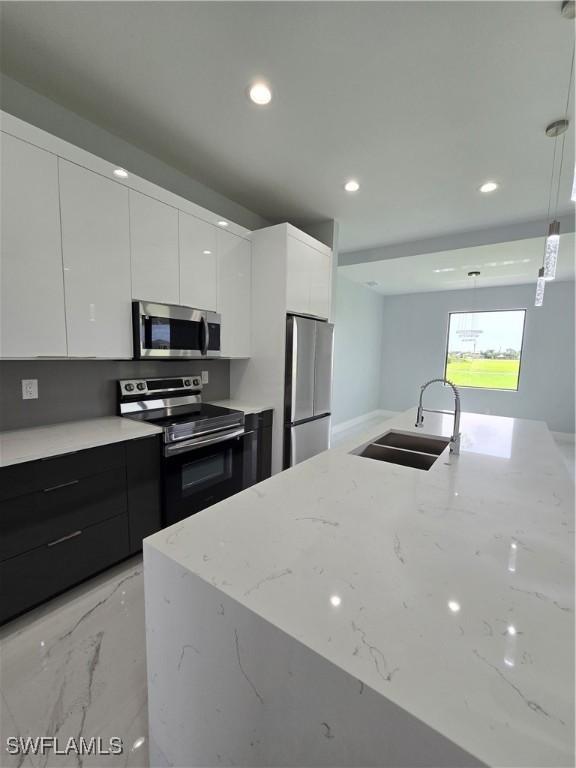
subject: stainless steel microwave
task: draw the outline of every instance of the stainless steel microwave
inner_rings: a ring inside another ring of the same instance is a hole
[[[220,332],[221,318],[219,313],[182,306],[137,301],[132,302],[134,359],[158,358],[162,359],[203,358],[219,357],[221,352]]]

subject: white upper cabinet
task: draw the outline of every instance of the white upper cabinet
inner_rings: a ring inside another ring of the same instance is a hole
[[[2,134],[1,189],[1,208],[2,228],[0,262],[0,357],[67,356],[58,189],[57,156],[6,134]]]
[[[129,190],[124,186],[60,158],[60,188],[67,330],[68,334],[68,355],[74,357],[132,358],[130,248],[129,225]]]
[[[216,227],[200,219],[179,211],[180,285],[180,303],[194,308],[216,311],[217,307],[217,260],[218,240]]]
[[[251,242],[225,231],[218,231],[218,312],[222,315],[221,338],[221,356],[226,357],[235,357],[244,358],[250,356],[251,318]]]
[[[179,304],[178,210],[139,192],[130,189],[129,195],[130,203],[130,231],[132,286],[132,298],[171,304]]]
[[[322,318],[329,318],[330,309],[331,265],[331,254],[318,250],[297,238],[289,236],[287,246],[287,311],[302,314],[311,315]]]

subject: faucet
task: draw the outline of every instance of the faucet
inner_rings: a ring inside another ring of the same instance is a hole
[[[423,413],[427,412],[445,414],[454,416],[453,434],[450,440],[450,453],[458,455],[460,451],[460,413],[461,409],[460,404],[460,395],[458,390],[454,383],[445,378],[435,378],[428,381],[421,386],[416,422],[415,427],[421,427],[423,423]],[[455,402],[455,406],[454,411],[427,409],[423,408],[422,402],[424,392],[432,383],[440,382],[449,385],[453,390]]]

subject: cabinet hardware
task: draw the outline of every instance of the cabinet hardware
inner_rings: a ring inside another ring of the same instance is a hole
[[[46,493],[60,489],[78,484],[79,480],[73,480],[68,482],[62,483],[42,490]]]
[[[76,537],[82,534],[82,530],[78,530],[74,532],[60,538],[47,544],[48,548],[54,546]]]

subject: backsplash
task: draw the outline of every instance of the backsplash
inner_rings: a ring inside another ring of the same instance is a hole
[[[15,360],[0,362],[0,430],[19,429],[60,422],[109,416],[117,414],[117,380],[122,378],[157,377],[168,375],[200,374],[203,370],[209,373],[209,383],[203,387],[203,398],[206,402],[229,398],[229,362],[225,360],[161,361],[64,360]],[[35,400],[22,400],[22,379],[38,379],[39,398]]]

